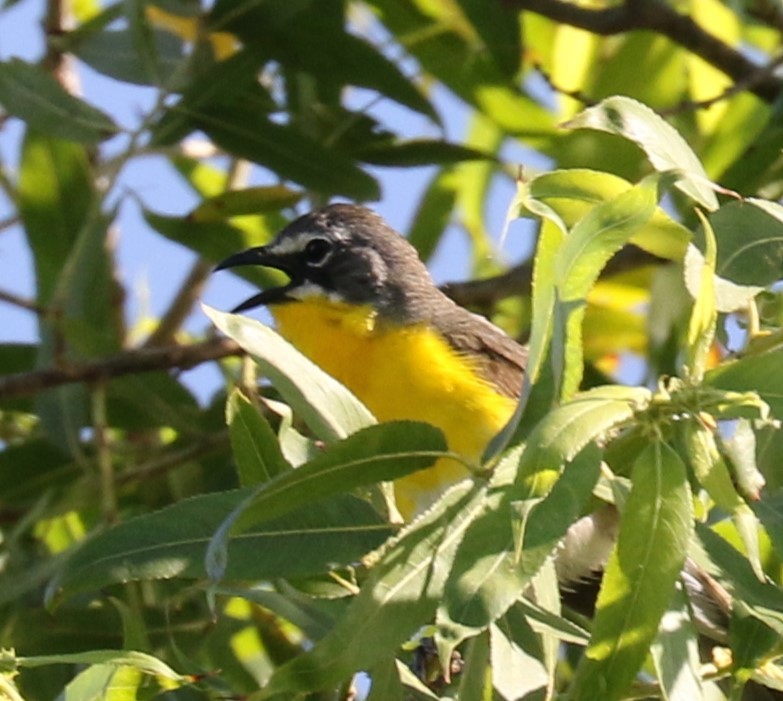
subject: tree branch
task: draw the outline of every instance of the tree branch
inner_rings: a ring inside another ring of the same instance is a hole
[[[678,12],[667,3],[660,0],[628,0],[622,5],[601,9],[592,9],[561,0],[503,0],[507,5],[516,9],[530,11],[561,23],[581,28],[599,35],[612,35],[638,30],[650,30],[658,33],[703,59],[726,74],[736,82],[747,82],[750,91],[766,102],[771,103],[783,92],[783,82],[772,75],[765,66],[758,66],[743,54],[704,29],[689,16]]]
[[[189,369],[202,363],[216,360],[230,356],[238,356],[244,353],[232,339],[218,338],[187,346],[169,346],[161,348],[145,348],[129,351],[112,357],[90,362],[75,364],[61,368],[50,368],[9,375],[0,379],[0,401],[17,397],[33,395],[43,390],[67,384],[81,382],[94,382],[124,375],[171,369]]]

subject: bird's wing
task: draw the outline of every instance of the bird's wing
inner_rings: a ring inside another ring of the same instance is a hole
[[[455,350],[477,360],[479,373],[502,394],[511,398],[517,398],[520,394],[528,355],[527,349],[509,337],[501,330],[483,317],[473,314],[455,304],[454,307],[445,309],[435,316],[435,323]]]

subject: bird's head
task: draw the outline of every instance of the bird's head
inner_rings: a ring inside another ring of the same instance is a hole
[[[277,269],[289,276],[289,282],[283,286],[267,289],[245,301],[232,311],[239,312],[259,306],[306,300],[318,297],[337,302],[358,305],[371,305],[380,315],[407,322],[420,319],[426,312],[428,298],[439,293],[413,246],[375,213],[364,207],[346,204],[334,204],[300,217],[280,232],[270,244],[249,249],[231,256],[217,265],[217,270],[246,265],[258,265]]]

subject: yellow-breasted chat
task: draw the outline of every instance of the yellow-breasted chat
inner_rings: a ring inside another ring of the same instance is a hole
[[[219,264],[218,269],[250,264],[280,269],[291,278],[286,285],[261,292],[237,307],[236,312],[266,304],[275,318],[280,333],[308,357],[352,391],[380,421],[400,419],[422,420],[442,429],[451,450],[471,461],[478,461],[488,442],[510,418],[521,388],[527,351],[489,321],[460,307],[437,288],[413,246],[371,210],[356,205],[334,204],[299,218],[283,230],[271,244],[240,252]],[[468,475],[463,463],[444,458],[429,469],[412,475],[394,485],[399,509],[407,517],[429,506],[447,486]]]

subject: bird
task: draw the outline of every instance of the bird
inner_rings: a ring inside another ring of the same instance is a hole
[[[301,216],[284,228],[269,244],[240,251],[217,264],[216,270],[258,265],[284,272],[289,282],[257,293],[233,309],[234,314],[265,305],[270,311],[281,335],[361,400],[379,421],[419,420],[442,430],[450,450],[463,459],[440,458],[433,466],[395,481],[395,503],[406,521],[428,509],[448,487],[471,474],[465,462],[478,466],[486,447],[513,415],[521,392],[528,350],[486,319],[458,305],[437,287],[413,245],[375,212],[358,204],[334,203]],[[611,509],[585,516],[571,527],[556,562],[565,579],[574,581],[601,567],[608,557],[616,534],[616,513]]]
[[[359,398],[379,421],[422,420],[441,429],[451,450],[477,465],[486,446],[512,416],[521,390],[528,351],[487,320],[456,304],[436,286],[414,247],[370,208],[339,202],[297,218],[269,244],[234,254],[216,266],[220,269],[252,264],[277,269],[289,275],[289,283],[260,292],[235,308],[235,314],[262,305],[268,306],[281,335]],[[395,484],[397,504],[404,517],[423,511],[450,485],[469,474],[463,462],[444,457],[430,470],[404,478]]]

